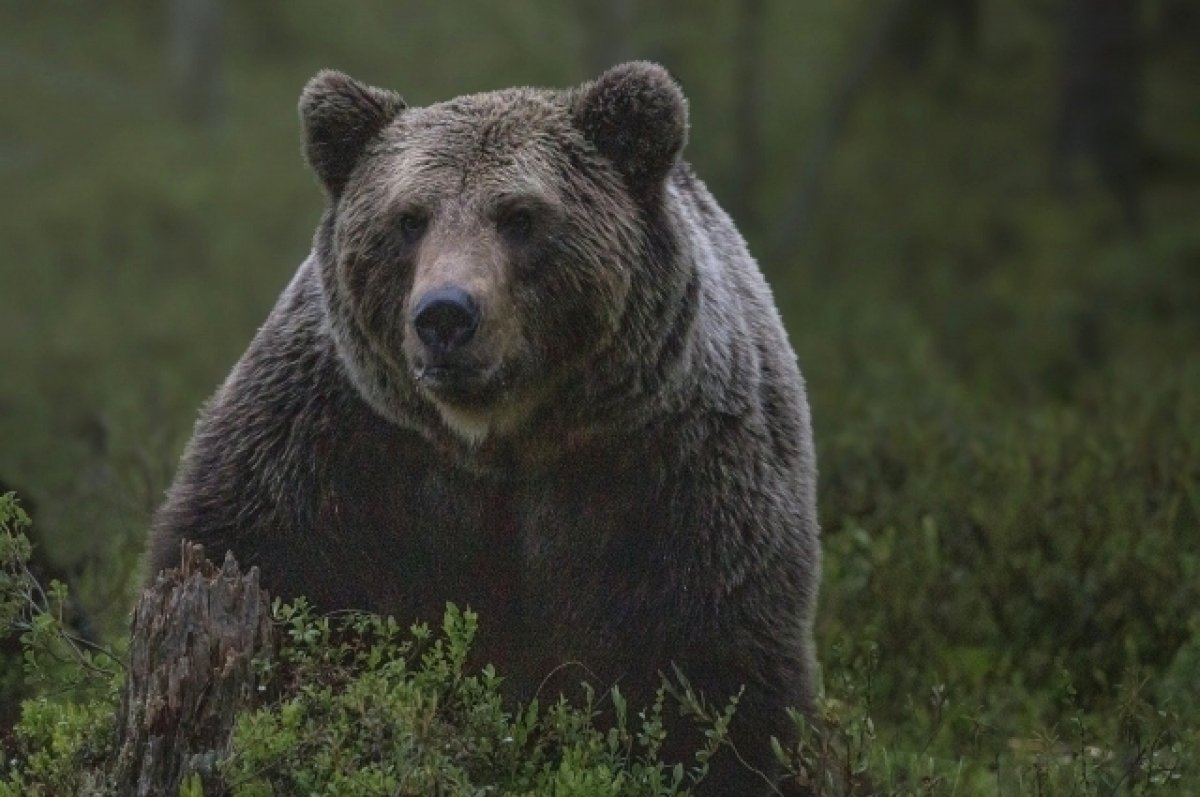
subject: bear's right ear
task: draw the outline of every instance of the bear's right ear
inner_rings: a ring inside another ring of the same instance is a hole
[[[301,94],[299,107],[304,133],[305,155],[311,167],[320,179],[331,197],[337,197],[344,187],[366,144],[407,107],[402,98],[394,92],[365,85],[340,72],[325,69],[310,80]]]
[[[633,193],[643,199],[655,195],[675,163],[686,142],[688,123],[687,102],[678,84],[665,68],[657,64],[641,61],[622,64],[605,71],[596,81],[584,85],[573,98],[572,109],[576,124],[598,150],[619,169]]]

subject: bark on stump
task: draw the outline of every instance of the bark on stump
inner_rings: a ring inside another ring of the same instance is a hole
[[[142,797],[177,796],[182,779],[199,774],[207,794],[221,789],[215,765],[226,753],[237,712],[253,702],[257,686],[252,660],[274,650],[275,639],[268,594],[260,587],[257,567],[243,574],[230,554],[219,569],[205,558],[202,546],[184,543],[181,568],[162,572],[142,596],[132,617],[128,679],[122,697],[115,778],[118,794]]]

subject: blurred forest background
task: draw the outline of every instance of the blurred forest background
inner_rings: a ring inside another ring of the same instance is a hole
[[[870,737],[947,758],[971,756],[994,768],[1035,743],[1057,751],[1076,726],[1121,740],[1131,712],[1165,712],[1196,725],[1200,707],[1200,4],[1194,0],[601,0],[440,3],[192,0],[2,1],[0,16],[0,481],[31,508],[43,573],[70,580],[94,636],[119,645],[137,584],[142,539],[200,406],[232,366],[307,250],[323,199],[300,154],[295,102],[306,79],[325,66],[401,91],[415,105],[514,84],[570,86],[629,56],[661,60],[680,79],[691,102],[689,158],[739,224],[771,281],[810,386],[819,454],[827,566],[817,635],[830,695],[870,706]],[[10,671],[9,714],[19,675]]]

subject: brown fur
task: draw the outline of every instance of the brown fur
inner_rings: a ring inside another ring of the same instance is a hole
[[[814,460],[804,387],[769,291],[735,227],[679,156],[686,138],[686,103],[676,83],[658,66],[635,62],[571,91],[515,89],[460,98],[425,108],[405,108],[397,96],[326,71],[313,79],[300,100],[310,162],[330,197],[313,249],[237,367],[204,411],[151,537],[151,569],[171,565],[183,537],[260,567],[267,587],[284,596],[306,595],[323,609],[358,608],[436,621],[447,599],[472,606],[482,614],[479,658],[496,662],[518,698],[527,698],[557,665],[580,661],[604,687],[617,682],[634,703],[650,701],[660,673],[676,664],[717,703],[745,686],[733,737],[748,762],[770,772],[769,735],[789,736],[784,706],[812,710],[815,672],[811,628],[820,574]],[[479,330],[457,355],[463,377],[440,383],[423,367],[430,354],[412,330],[414,302],[444,284],[463,287],[479,302]],[[707,794],[757,794],[763,779],[720,756]]]

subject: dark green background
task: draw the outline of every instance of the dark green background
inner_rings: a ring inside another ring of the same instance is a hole
[[[820,493],[827,558],[818,639],[829,677],[866,644],[878,649],[874,712],[898,734],[930,712],[929,689],[942,686],[955,708],[976,713],[992,744],[1064,721],[1063,683],[1086,716],[1110,717],[1124,681],[1139,682],[1155,702],[1195,712],[1200,664],[1200,12],[1189,2],[1130,2],[1136,23],[1097,33],[1079,19],[1078,3],[1042,1],[640,2],[223,3],[213,38],[174,35],[172,2],[5,2],[0,18],[0,478],[34,502],[37,534],[107,636],[119,641],[144,533],[201,403],[231,367],[307,250],[323,197],[300,157],[295,101],[306,79],[325,66],[398,90],[416,105],[512,84],[572,85],[620,56],[659,58],[679,77],[691,101],[690,160],[742,227],[774,288],[810,387],[822,475]],[[1069,76],[1091,64],[1101,89],[1072,96],[1099,135],[1098,149],[1056,159],[1055,141]],[[211,83],[175,66],[191,41],[212,55]],[[955,14],[977,6],[975,42],[955,28]],[[1103,162],[1124,164],[1116,192],[1101,179]],[[1142,225],[1128,223],[1130,196],[1140,197]],[[955,732],[941,749],[952,756],[966,737]],[[1099,39],[1099,62],[1078,54]]]

